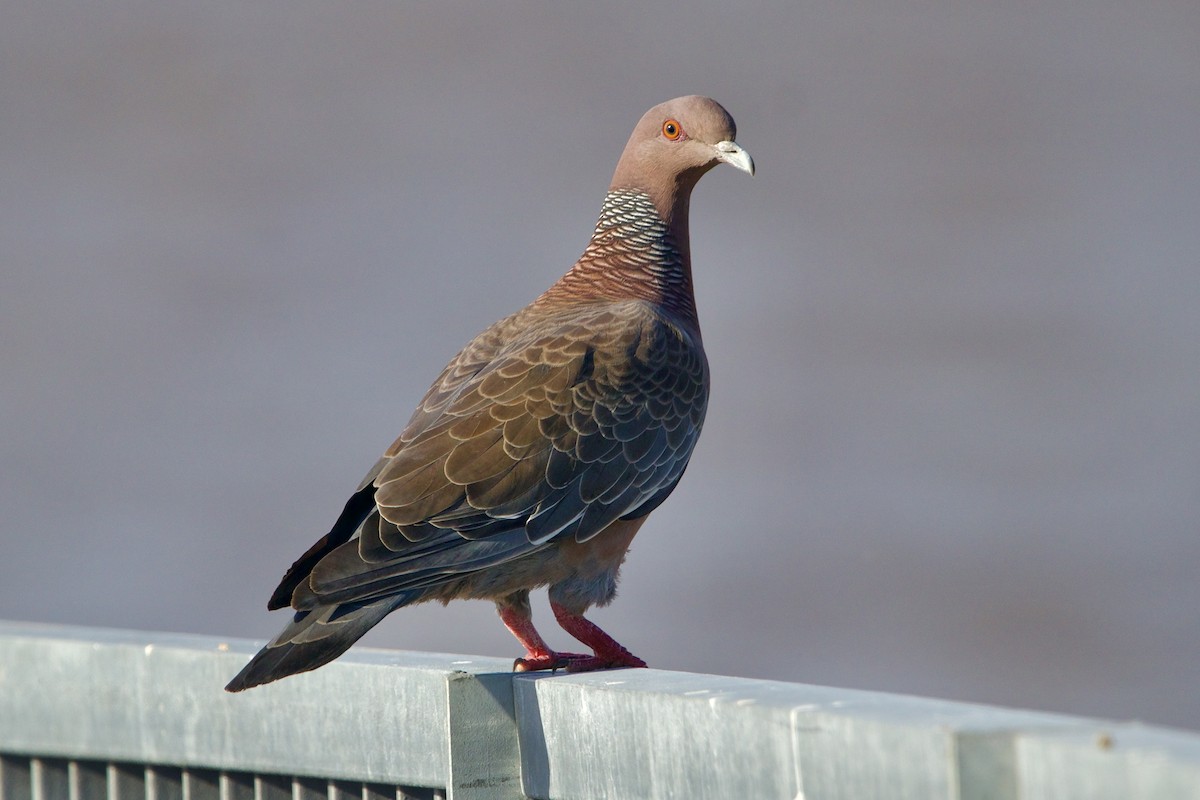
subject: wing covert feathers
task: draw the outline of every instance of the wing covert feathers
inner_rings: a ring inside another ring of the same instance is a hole
[[[679,480],[699,436],[707,401],[708,371],[699,337],[643,301],[590,303],[549,311],[532,306],[484,331],[455,357],[429,389],[407,427],[381,460],[370,483],[355,495],[332,532],[294,565],[272,602],[286,597],[297,609],[312,609],[332,603],[368,602],[402,592],[422,593],[441,584],[528,554],[563,536],[584,542],[621,517],[636,516],[658,504]]]

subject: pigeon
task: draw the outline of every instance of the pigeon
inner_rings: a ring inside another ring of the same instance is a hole
[[[754,175],[754,161],[735,141],[735,122],[722,106],[705,96],[684,96],[656,105],[639,120],[618,162],[592,236],[578,262],[531,304],[485,329],[452,359],[424,396],[407,426],[350,497],[331,530],[290,566],[268,604],[270,610],[291,607],[293,619],[225,688],[232,693],[319,667],[338,657],[390,612],[416,603],[471,598],[494,600],[502,621],[526,650],[513,670],[588,670],[647,666],[582,614],[593,605],[605,606],[615,597],[619,568],[636,532],[679,483],[702,430],[710,380],[693,294],[688,227],[689,196],[702,174],[722,162]],[[529,592],[546,586],[556,622],[592,653],[559,653],[549,647],[533,625]]]

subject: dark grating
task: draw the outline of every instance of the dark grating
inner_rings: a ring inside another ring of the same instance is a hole
[[[374,784],[307,777],[188,768],[120,762],[91,761],[6,754],[0,754],[0,800],[185,800],[288,800],[444,800],[445,792],[440,789]]]

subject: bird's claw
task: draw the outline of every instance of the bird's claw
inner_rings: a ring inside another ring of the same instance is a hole
[[[573,653],[555,652],[544,654],[530,654],[514,660],[513,672],[548,671],[556,672],[559,668],[571,673],[586,672],[606,669],[623,668],[646,668],[646,662],[625,650],[617,652],[608,652],[591,655]]]
[[[551,652],[543,654],[531,654],[515,659],[513,665],[513,672],[542,671],[549,670],[554,672],[563,667],[569,671],[575,671],[572,666],[578,662],[590,660],[595,657],[583,654],[560,652]]]
[[[568,672],[585,672],[605,669],[624,668],[646,668],[648,663],[625,650],[618,653],[608,653],[591,656],[569,663],[566,668]]]

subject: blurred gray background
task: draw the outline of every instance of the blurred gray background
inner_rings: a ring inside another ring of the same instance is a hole
[[[442,365],[473,333],[537,295],[582,251],[625,137],[646,107],[682,93],[709,93],[729,108],[760,170],[755,180],[724,167],[704,179],[693,200],[693,267],[715,385],[705,433],[685,481],[634,543],[617,602],[594,618],[655,667],[842,685],[1200,727],[1200,5],[1191,0],[1018,3],[590,3],[580,11],[553,4],[218,2],[25,3],[8,4],[0,31],[0,429],[2,436],[0,618],[269,638],[285,621],[264,604],[285,567],[323,533]],[[511,656],[520,651],[486,602],[414,608],[390,617],[365,640],[377,646]],[[568,645],[541,602],[538,612],[553,644]]]

